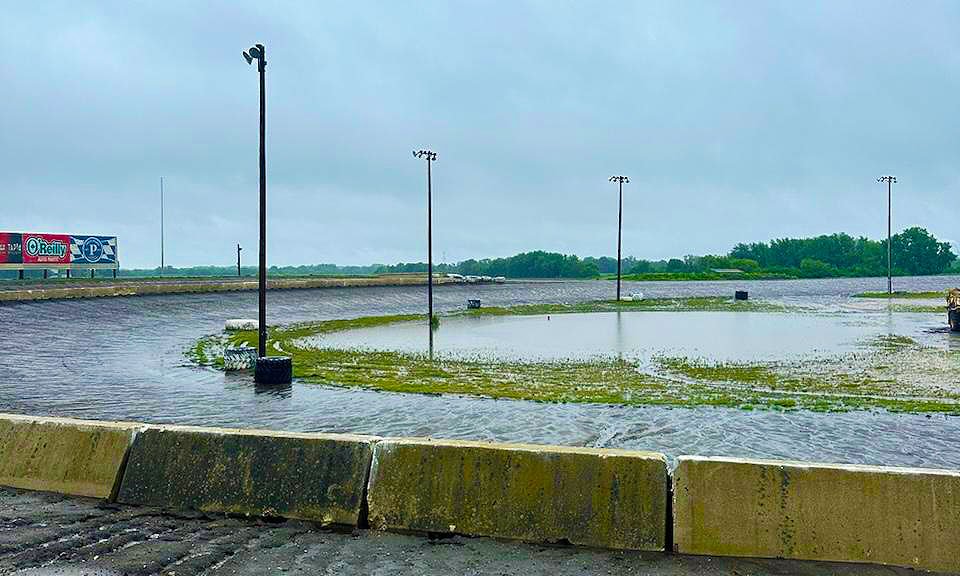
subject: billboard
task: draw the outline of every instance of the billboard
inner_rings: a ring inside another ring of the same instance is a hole
[[[0,232],[0,269],[115,269],[119,268],[117,256],[117,237],[110,236],[76,235]]]

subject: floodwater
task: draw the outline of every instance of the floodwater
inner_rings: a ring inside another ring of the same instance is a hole
[[[249,375],[231,375],[189,365],[182,354],[199,336],[220,331],[227,317],[256,317],[256,293],[158,296],[1,304],[0,411],[103,419],[309,431],[425,436],[659,450],[671,455],[692,454],[803,459],[817,461],[960,468],[960,417],[860,412],[833,414],[713,408],[682,408],[538,403],[449,396],[402,395],[295,383],[287,388],[256,387]],[[270,292],[268,318],[271,323],[425,312],[424,287],[373,287]],[[649,297],[731,295],[735,289],[748,289],[753,297],[844,310],[850,293],[885,289],[885,278],[795,281],[626,283],[626,293],[643,292]],[[510,283],[502,285],[440,286],[435,289],[436,308],[441,311],[462,309],[467,298],[480,298],[490,306],[558,302],[569,303],[610,297],[615,285],[607,281]],[[897,290],[940,290],[960,285],[960,277],[896,278]],[[899,314],[878,314],[896,323]]]
[[[924,345],[947,349],[955,338],[946,332],[932,330],[939,323],[931,314],[839,313],[801,314],[747,312],[709,312],[633,311],[619,312],[524,316],[481,316],[445,318],[434,334],[434,352],[441,357],[539,361],[620,357],[646,362],[654,356],[694,357],[716,362],[786,361],[852,352],[879,336],[893,334],[910,337]],[[422,353],[430,351],[424,336],[424,322],[402,322],[383,326],[356,329],[307,338],[305,344],[316,347],[385,350]]]

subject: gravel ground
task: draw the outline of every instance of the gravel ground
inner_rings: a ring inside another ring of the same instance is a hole
[[[156,509],[107,504],[92,499],[0,488],[0,574],[64,575],[112,575],[275,574],[487,575],[492,576],[547,574],[553,576],[600,574],[671,575],[825,575],[829,574],[874,575],[918,574],[910,570],[843,564],[715,558],[542,546],[480,538],[453,538],[435,539],[414,535],[389,534],[371,530],[335,531],[296,521],[274,522],[198,514],[171,513]]]

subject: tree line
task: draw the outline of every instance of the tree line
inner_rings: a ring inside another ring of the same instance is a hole
[[[815,278],[841,276],[860,277],[885,275],[887,270],[887,240],[876,241],[863,237],[855,238],[843,232],[809,238],[785,238],[764,242],[737,245],[725,255],[690,256],[656,261],[626,257],[621,262],[622,274],[638,277],[664,275],[715,275],[744,273],[757,276],[788,278]],[[512,278],[584,278],[617,272],[617,259],[610,257],[585,257],[540,251],[533,251],[506,258],[467,260],[454,264],[439,264],[434,266],[435,272],[471,275],[505,276]],[[892,261],[894,275],[932,275],[960,269],[960,264],[949,243],[939,241],[925,229],[914,226],[892,237]],[[377,273],[424,273],[428,267],[425,262],[379,266]]]
[[[690,256],[656,261],[626,257],[621,262],[621,273],[639,278],[688,277],[705,278],[744,273],[753,277],[801,278],[884,276],[887,270],[887,242],[838,233],[808,238],[780,238],[769,242],[739,243],[725,255]],[[518,278],[588,278],[617,272],[617,259],[610,257],[585,257],[542,251],[531,251],[504,258],[470,259],[457,263],[441,263],[434,266],[435,273]],[[891,246],[894,275],[932,275],[951,271],[960,272],[960,264],[949,243],[939,241],[924,228],[913,227],[893,236]],[[269,273],[276,276],[349,276],[394,273],[426,273],[426,262],[388,265],[344,266],[325,264],[299,266],[271,267]],[[236,266],[206,266],[178,268],[168,266],[162,270],[163,276],[236,276]],[[119,276],[160,276],[161,269],[120,269]],[[256,277],[257,271],[255,265],[241,268],[242,276]],[[16,278],[17,271],[0,271],[0,278]],[[41,270],[26,271],[28,278],[42,277]],[[110,272],[100,272],[97,276],[108,276]]]

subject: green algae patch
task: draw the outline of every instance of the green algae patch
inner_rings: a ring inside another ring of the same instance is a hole
[[[376,437],[348,435],[317,434],[175,426],[150,426],[138,433],[132,444],[117,499],[121,503],[196,510],[207,512],[302,519],[321,523],[355,526],[361,522],[365,481]]]
[[[377,529],[494,537],[553,543],[558,542],[604,548],[664,551],[667,543],[665,526],[669,520],[668,493],[669,480],[666,458],[659,453],[618,450],[422,439],[384,439],[375,446],[368,493],[370,527]]]

